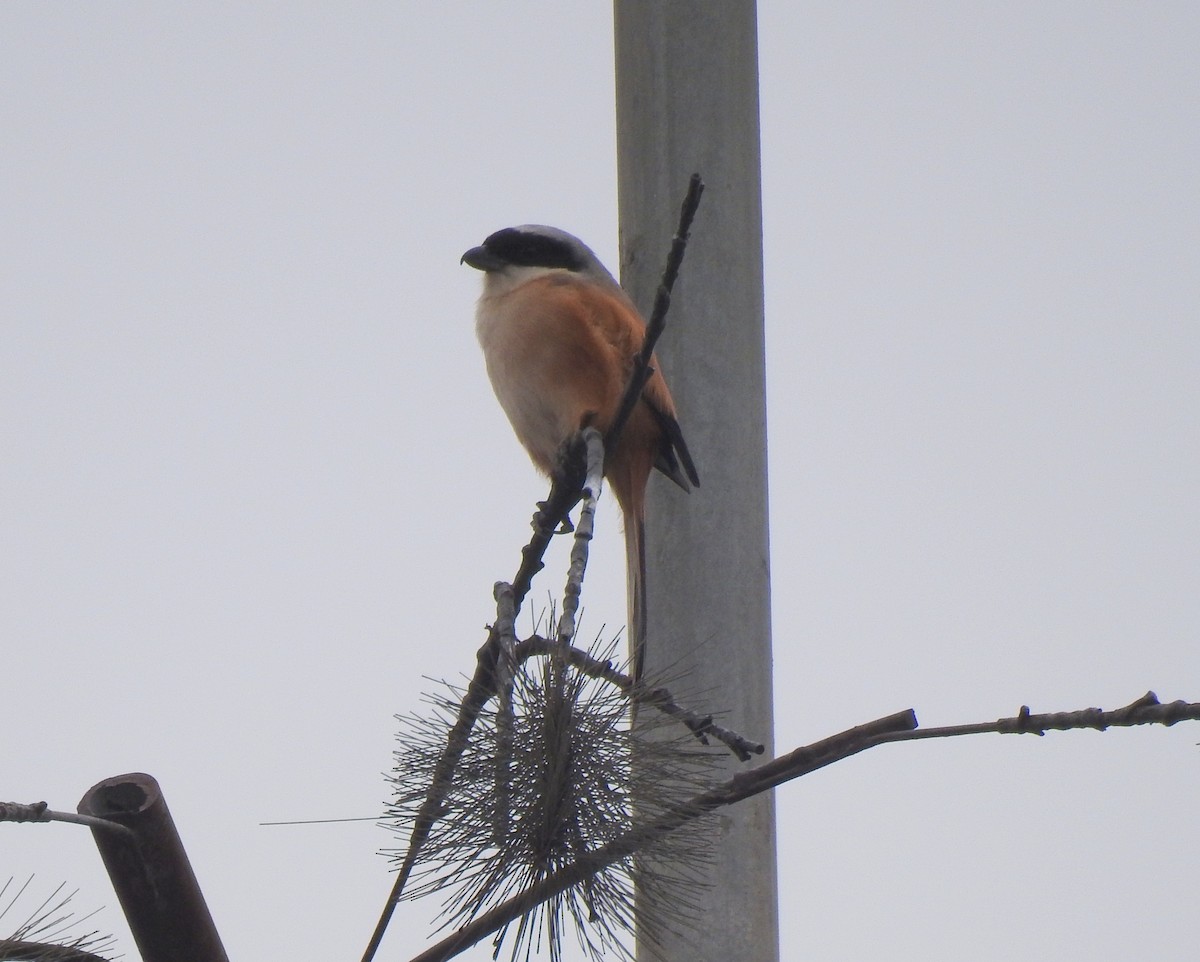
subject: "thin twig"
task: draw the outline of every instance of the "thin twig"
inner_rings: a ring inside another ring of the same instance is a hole
[[[667,261],[660,281],[640,352],[636,357],[619,406],[604,439],[605,451],[614,451],[625,425],[632,413],[652,372],[650,363],[654,348],[664,330],[673,288],[683,261],[692,223],[699,206],[704,186],[699,174],[692,174],[681,209],[679,220]],[[580,499],[579,485],[583,479],[569,478],[555,478],[548,496],[534,516],[535,536],[522,552],[522,563],[513,582],[518,610],[534,576],[543,566],[542,559],[554,532]]]
[[[497,801],[493,829],[494,838],[500,840],[506,835],[510,827],[514,715],[512,698],[516,665],[515,604],[511,585],[500,581],[493,587],[497,605],[497,616],[495,626],[500,651],[496,668],[497,707],[496,730],[495,777],[494,789]]]
[[[678,225],[656,295],[641,350],[637,356],[619,408],[611,423],[605,439],[606,450],[614,451],[621,433],[639,399],[652,370],[650,363],[654,348],[664,329],[672,291],[679,272],[686,249],[692,222],[698,209],[704,186],[698,173],[694,173],[690,178],[688,190],[682,205]]]
[[[420,853],[435,823],[445,812],[445,804],[458,763],[467,746],[472,729],[486,702],[495,694],[496,662],[499,650],[494,627],[488,639],[477,652],[477,666],[461,704],[457,718],[447,737],[447,745],[435,768],[427,795],[415,819],[406,856],[363,956],[363,962],[372,962]]]
[[[589,427],[583,433],[587,456],[587,472],[580,520],[576,527],[570,558],[567,581],[556,635],[560,645],[570,646],[575,636],[577,615],[589,554],[589,543],[593,536],[594,520],[601,482],[605,448],[600,434],[596,429]]]
[[[762,755],[766,747],[761,743],[753,742],[736,732],[716,724],[711,715],[700,715],[679,704],[668,688],[660,686],[650,687],[635,684],[631,677],[614,667],[611,661],[597,659],[581,649],[573,648],[567,654],[570,663],[585,675],[604,680],[626,692],[631,700],[637,704],[655,708],[681,722],[705,745],[710,737],[724,744],[741,761],[748,761],[754,755]],[[551,640],[535,635],[519,642],[516,653],[518,660],[523,662],[529,656],[549,653],[555,643]]]
[[[1130,727],[1149,724],[1159,724],[1169,727],[1181,721],[1200,719],[1200,705],[1179,700],[1166,704],[1160,703],[1154,691],[1150,691],[1123,708],[1107,711],[1097,708],[1091,708],[1071,712],[1032,714],[1028,706],[1022,706],[1016,716],[999,719],[993,722],[921,729],[886,739],[892,741],[947,737],[984,733],[1045,735],[1047,731],[1059,731],[1089,729],[1103,731],[1110,727]]]

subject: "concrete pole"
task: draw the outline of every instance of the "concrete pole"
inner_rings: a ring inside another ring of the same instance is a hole
[[[720,722],[767,746],[766,759],[773,755],[773,725],[766,461],[765,380],[756,9],[750,0],[614,0],[621,281],[643,312],[650,308],[690,174],[697,171],[707,185],[657,354],[673,390],[684,435],[696,460],[702,487],[688,495],[659,482],[650,484],[647,537],[648,567],[647,677],[680,678],[678,690],[704,693],[698,710],[728,712]],[[717,858],[711,888],[701,893],[693,931],[666,938],[666,962],[775,962],[778,958],[778,919],[773,798],[769,795],[739,803],[720,817]]]

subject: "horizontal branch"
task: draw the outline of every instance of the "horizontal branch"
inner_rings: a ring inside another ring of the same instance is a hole
[[[1061,731],[1083,729],[1105,730],[1110,727],[1130,727],[1149,724],[1160,724],[1168,727],[1185,720],[1200,720],[1200,703],[1189,703],[1179,700],[1165,704],[1161,703],[1154,691],[1150,691],[1123,708],[1107,711],[1097,708],[1091,708],[1069,712],[1032,714],[1028,706],[1022,706],[1016,716],[999,719],[993,722],[921,729],[890,737],[889,741],[910,740],[987,733],[1045,735],[1047,731]]]

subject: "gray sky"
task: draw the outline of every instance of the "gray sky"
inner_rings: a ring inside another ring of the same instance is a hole
[[[358,958],[392,878],[376,852],[394,839],[371,824],[264,829],[261,820],[375,815],[386,798],[396,713],[417,710],[425,680],[469,673],[491,611],[491,582],[512,575],[533,501],[545,493],[492,398],[472,330],[478,276],[457,258],[494,228],[533,221],[565,226],[616,263],[611,17],[607,4],[11,4],[0,5],[0,442],[0,607],[5,705],[0,797],[70,809],[96,780],[136,769],[159,778],[232,958]],[[1199,8],[1190,3],[826,4],[763,2],[760,22],[778,749],[910,706],[927,726],[1127,702],[1152,687],[1164,699],[1200,700],[1200,331]],[[1178,728],[894,745],[779,790],[784,958],[928,960],[1194,958],[1200,732]],[[135,952],[88,833],[68,826],[0,826],[0,876],[79,886],[75,905]],[[594,550],[584,634],[624,621],[622,544],[611,504]],[[380,958],[404,959],[422,945],[436,906],[404,906]],[[559,590],[558,572],[538,580],[536,602]]]

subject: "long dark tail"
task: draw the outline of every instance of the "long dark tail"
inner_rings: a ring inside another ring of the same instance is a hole
[[[644,671],[647,613],[645,585],[646,581],[645,522],[641,512],[629,512],[625,519],[625,534],[627,561],[627,572],[628,636],[632,675],[635,682],[640,681]]]

